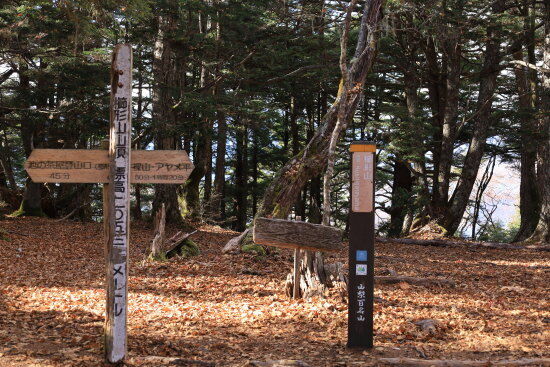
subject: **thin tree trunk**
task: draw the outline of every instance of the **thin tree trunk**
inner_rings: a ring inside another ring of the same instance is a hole
[[[483,194],[488,186],[492,178],[494,171],[495,166],[497,159],[496,155],[492,155],[489,160],[479,183],[474,202],[474,208],[472,218],[471,239],[475,240],[477,236],[476,229],[480,211],[481,209]]]
[[[11,155],[9,147],[8,142],[4,134],[4,142],[0,148],[0,161],[9,189],[13,190],[17,190],[17,187],[14,175],[13,168],[11,161]]]
[[[235,172],[236,198],[235,202],[236,220],[235,229],[241,233],[246,228],[247,216],[247,197],[248,193],[247,176],[248,167],[247,162],[247,130],[246,126],[238,126],[236,134],[236,159]]]
[[[220,220],[224,220],[226,216],[225,211],[225,161],[226,149],[227,127],[225,114],[220,110],[218,110],[217,115],[217,142],[216,161],[214,185],[213,203],[212,205],[214,209],[218,214],[217,218]]]
[[[258,206],[258,167],[259,161],[258,157],[259,153],[259,140],[257,135],[258,133],[255,127],[252,131],[253,138],[252,139],[252,160],[251,162],[252,166],[252,170],[251,174],[252,178],[251,192],[252,196],[252,215],[253,219],[256,215]]]

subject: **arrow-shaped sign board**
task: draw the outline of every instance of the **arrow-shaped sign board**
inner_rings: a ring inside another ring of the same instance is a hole
[[[107,150],[48,149],[34,149],[25,163],[25,168],[31,178],[35,182],[84,183],[109,183],[110,163]],[[186,152],[182,150],[133,150],[131,154],[131,174],[130,179],[131,183],[150,183],[179,184],[184,183],[192,171],[194,167]]]

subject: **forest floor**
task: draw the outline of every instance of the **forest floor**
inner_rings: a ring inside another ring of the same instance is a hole
[[[248,254],[224,255],[220,251],[226,241],[237,233],[204,224],[191,238],[200,246],[200,256],[155,263],[144,261],[146,249],[152,237],[150,225],[134,221],[131,234],[131,264],[129,282],[129,353],[131,366],[162,365],[160,361],[148,364],[139,362],[139,356],[171,356],[210,362],[217,366],[243,366],[248,360],[299,359],[313,366],[359,366],[384,365],[378,360],[383,357],[407,357],[425,359],[493,360],[550,357],[550,293],[549,289],[550,257],[549,252],[462,248],[441,248],[391,244],[377,244],[375,266],[379,275],[394,271],[400,275],[451,279],[457,286],[416,286],[405,283],[377,286],[375,290],[375,348],[370,351],[346,349],[347,305],[335,292],[325,299],[293,301],[284,296],[283,282],[292,265],[291,251],[275,250],[265,258]],[[105,305],[103,236],[101,224],[30,218],[7,218],[0,221],[0,227],[8,232],[0,242],[0,366],[103,366],[101,339]],[[420,331],[414,322],[424,319],[434,319],[440,322],[438,330],[431,334]],[[346,250],[329,257],[329,261],[346,261]]]

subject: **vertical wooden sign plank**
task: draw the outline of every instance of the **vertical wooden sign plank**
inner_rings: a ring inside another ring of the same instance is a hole
[[[370,142],[359,141],[352,143],[350,147],[352,164],[351,171],[351,190],[349,250],[348,315],[348,347],[354,347],[373,348],[373,342],[374,257],[374,192],[375,158],[376,146]]]
[[[127,290],[128,268],[127,263],[129,239],[129,210],[131,135],[132,52],[130,44],[120,44],[115,47],[113,55],[111,70],[110,134],[109,156],[110,160],[110,172],[104,207],[106,211],[104,215],[106,234],[107,277],[106,282],[107,297],[105,329],[105,345],[106,361],[113,363],[117,363],[125,358],[127,350]]]

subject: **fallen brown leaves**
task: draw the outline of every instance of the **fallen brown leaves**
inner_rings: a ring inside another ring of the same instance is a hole
[[[375,318],[376,346],[372,351],[349,350],[345,348],[347,308],[336,293],[324,300],[292,301],[284,296],[283,281],[291,266],[291,251],[275,250],[266,258],[256,258],[247,254],[221,255],[221,247],[236,233],[209,226],[202,226],[192,237],[203,252],[198,257],[153,263],[144,261],[146,249],[152,237],[152,230],[144,223],[133,223],[132,233],[129,308],[129,355],[132,366],[169,365],[161,361],[202,361],[218,366],[241,366],[250,360],[301,360],[312,366],[357,366],[380,365],[379,357],[390,358],[493,360],[549,356],[550,322],[548,279],[550,268],[550,255],[541,252],[455,248],[440,248],[378,243],[376,263],[377,276],[393,272],[403,276],[450,279],[457,286],[441,285],[380,284],[376,290]],[[104,311],[104,264],[102,226],[98,223],[57,222],[45,219],[18,218],[2,220],[0,226],[10,231],[9,239],[0,241],[0,366],[102,366],[101,340]],[[422,331],[416,323],[426,319],[436,320],[437,328],[432,332]],[[329,256],[329,260],[345,261],[346,253]]]

